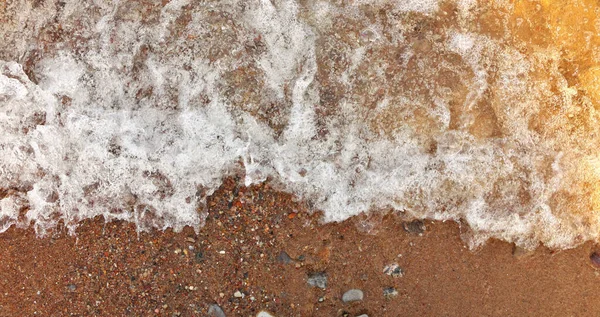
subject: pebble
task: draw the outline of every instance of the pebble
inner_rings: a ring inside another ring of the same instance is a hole
[[[412,234],[416,234],[420,236],[422,236],[426,229],[424,222],[421,220],[416,220],[409,222],[405,222],[403,223],[403,227],[405,231]]]
[[[239,290],[234,293],[234,297],[238,298],[242,298],[244,296]]]
[[[273,317],[275,316],[270,313],[265,311],[261,311],[255,316],[258,317]]]
[[[327,287],[327,277],[325,273],[326,272],[317,272],[310,275],[309,276],[307,281],[310,286],[319,288],[324,289]]]
[[[361,301],[363,300],[363,292],[359,289],[350,289],[343,294],[342,298],[343,302],[348,303],[348,302]]]
[[[366,314],[362,314],[358,316],[356,317],[370,317]]]
[[[284,251],[282,251],[278,254],[277,259],[277,261],[284,264],[288,264],[292,262],[292,260],[290,256]]]
[[[202,263],[205,259],[203,252],[196,252],[195,255],[195,261],[198,263]]]
[[[75,291],[77,287],[76,286],[75,284],[69,284],[67,287],[69,291]]]
[[[226,316],[222,309],[217,305],[215,304],[213,304],[209,306],[208,312],[208,316],[213,317],[226,317]]]
[[[595,252],[590,255],[590,259],[592,263],[595,267],[600,268],[600,253],[596,252]]]
[[[399,277],[403,276],[404,273],[402,269],[397,263],[393,263],[386,266],[383,271],[384,274],[389,275],[393,277]]]
[[[392,287],[388,287],[383,289],[383,293],[384,297],[389,298],[394,297],[398,295],[398,291],[394,288]]]

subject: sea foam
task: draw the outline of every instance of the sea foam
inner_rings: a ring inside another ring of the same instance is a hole
[[[0,47],[0,213],[0,229],[32,225],[41,236],[61,220],[73,231],[80,220],[97,216],[134,222],[140,230],[193,227],[200,231],[206,217],[205,199],[243,164],[246,186],[272,178],[277,187],[311,203],[324,212],[324,221],[341,221],[362,213],[395,210],[411,217],[466,222],[474,232],[468,243],[475,247],[493,236],[529,248],[541,243],[554,248],[567,248],[598,237],[599,228],[597,188],[600,162],[594,145],[599,139],[595,96],[561,72],[561,46],[519,42],[520,29],[482,24],[490,19],[477,15],[477,3],[468,0],[455,7],[433,1],[359,1],[348,3],[265,1],[172,1],[163,5],[132,2],[109,2],[49,1],[35,7],[27,1],[14,3],[1,14],[5,25],[0,33],[7,40]],[[498,19],[511,20],[509,13],[498,12]]]

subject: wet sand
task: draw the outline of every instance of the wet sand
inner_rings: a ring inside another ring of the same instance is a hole
[[[404,230],[402,215],[393,214],[356,217],[341,223],[319,224],[319,214],[308,215],[304,203],[295,202],[290,195],[274,191],[268,184],[246,188],[230,178],[208,201],[209,216],[205,227],[197,235],[190,227],[178,234],[168,230],[164,232],[137,233],[133,225],[121,222],[105,223],[102,218],[83,222],[74,237],[60,229],[40,240],[31,230],[11,229],[0,236],[0,316],[206,316],[210,304],[218,304],[228,316],[254,316],[262,309],[276,316],[389,316],[597,316],[599,271],[591,263],[589,257],[595,246],[589,242],[575,249],[555,252],[541,247],[529,254],[513,254],[513,246],[505,242],[491,241],[478,250],[469,251],[461,237],[468,229],[455,223],[436,223],[425,221],[426,230],[421,235]],[[326,290],[307,285],[308,276],[315,272],[325,272],[328,280]],[[341,301],[342,294],[353,287],[364,291],[364,300],[348,304]],[[403,269],[403,276],[394,277],[383,273],[384,266],[396,263]],[[287,264],[278,259],[282,250],[293,260]],[[394,288],[398,295],[385,297],[383,293],[384,288]]]

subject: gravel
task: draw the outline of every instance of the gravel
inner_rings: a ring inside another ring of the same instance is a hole
[[[288,264],[292,262],[292,261],[291,257],[284,251],[282,251],[278,254],[277,259],[277,261],[283,264]]]
[[[388,287],[383,289],[383,293],[384,297],[389,298],[394,297],[398,295],[398,291],[394,288],[392,287]]]
[[[402,269],[397,263],[393,263],[386,266],[383,271],[384,274],[389,275],[393,277],[399,277],[403,276],[404,273]]]
[[[590,259],[592,263],[595,267],[600,268],[600,253],[596,252],[595,252],[590,255]]]
[[[310,286],[319,288],[324,289],[327,287],[327,276],[325,272],[318,272],[310,274],[307,281]]]
[[[403,225],[404,230],[409,233],[414,234],[421,236],[422,236],[426,229],[424,222],[420,220],[413,220],[415,221],[408,222],[404,222]]]
[[[343,294],[342,298],[343,302],[347,303],[357,301],[362,301],[364,296],[362,290],[358,289],[350,289]]]
[[[216,305],[217,304],[213,304],[209,306],[208,312],[208,316],[211,317],[226,317],[225,313],[223,311],[220,306]]]
[[[194,257],[196,262],[199,263],[205,262],[203,261],[205,260],[204,253],[199,251],[195,253],[195,257]]]

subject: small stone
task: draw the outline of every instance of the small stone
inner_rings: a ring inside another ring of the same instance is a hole
[[[327,287],[327,277],[325,272],[315,272],[317,273],[313,273],[309,276],[307,281],[310,286],[319,288],[324,289]]]
[[[277,259],[277,261],[283,264],[288,264],[292,262],[292,261],[291,257],[284,251],[282,251],[278,254]]]
[[[213,317],[226,317],[226,316],[222,309],[217,305],[215,304],[213,304],[209,306],[208,312],[208,316]]]
[[[258,317],[273,317],[275,316],[270,313],[265,311],[261,311],[255,316]]]
[[[393,263],[384,267],[383,273],[387,275],[389,275],[393,277],[399,277],[403,276],[404,273],[402,269],[397,263]]]
[[[234,293],[234,297],[238,298],[242,298],[244,296],[239,290]]]
[[[195,239],[190,237],[187,237],[185,240],[190,243],[195,243]]]
[[[416,234],[420,236],[425,232],[426,228],[424,222],[421,220],[416,220],[409,222],[405,222],[403,223],[403,227],[405,231],[412,234]]]
[[[600,254],[599,252],[595,252],[590,255],[591,264],[592,263],[596,268],[600,268]]]
[[[73,292],[74,291],[78,288],[77,287],[75,284],[69,284],[67,287],[69,291]]]
[[[203,252],[196,252],[194,257],[196,262],[199,263],[204,262],[205,259],[204,254]]]
[[[356,317],[370,317],[366,314],[362,314],[358,316]]]
[[[383,293],[384,297],[389,298],[394,297],[398,295],[398,291],[394,288],[392,287],[388,287],[383,289]]]
[[[318,300],[319,304],[320,303],[324,302],[325,298],[323,297],[319,297]]]
[[[363,292],[359,289],[351,289],[349,290],[343,294],[342,298],[343,302],[348,303],[348,302],[361,301],[363,300]]]

